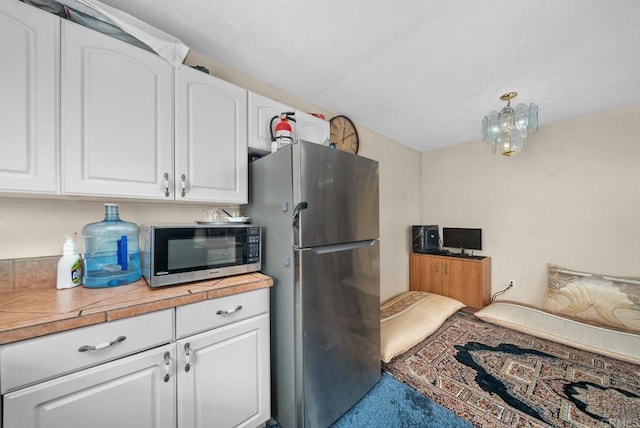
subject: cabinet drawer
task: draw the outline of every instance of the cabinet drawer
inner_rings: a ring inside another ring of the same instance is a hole
[[[0,393],[5,393],[20,387],[104,362],[169,342],[173,339],[173,329],[174,313],[173,309],[160,311],[106,323],[81,328],[6,345],[0,346]],[[86,346],[96,346],[97,350],[79,351]],[[116,342],[110,346],[106,345]]]
[[[249,318],[269,311],[269,288],[257,290],[181,306],[176,309],[176,333],[178,338]]]
[[[3,428],[40,428],[44,427],[77,428],[106,427],[175,428],[176,410],[176,377],[172,368],[169,369],[169,378],[165,377],[167,360],[173,364],[176,345],[172,343],[83,370],[9,393],[3,396]]]

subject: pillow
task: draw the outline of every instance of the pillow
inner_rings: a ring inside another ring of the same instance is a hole
[[[640,278],[624,278],[571,270],[549,263],[548,293],[542,306],[543,310],[581,320],[598,325],[633,331],[640,332]]]
[[[421,291],[410,291],[401,294],[381,305],[381,360],[387,363],[396,356],[408,350],[419,343],[440,327],[452,314],[466,306],[457,300],[448,297]]]

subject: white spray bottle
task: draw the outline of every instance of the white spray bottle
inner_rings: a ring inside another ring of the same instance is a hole
[[[67,237],[63,245],[63,254],[58,263],[57,270],[57,289],[65,289],[75,287],[82,284],[82,261],[77,251],[76,241],[71,237]]]

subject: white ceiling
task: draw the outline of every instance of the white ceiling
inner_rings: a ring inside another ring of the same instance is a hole
[[[351,117],[356,123],[421,151],[481,139],[481,122],[484,115],[503,106],[500,95],[510,90],[520,94],[513,102],[538,103],[540,126],[597,111],[640,103],[640,0],[624,0],[364,0],[102,0],[178,38],[195,51],[325,109]]]

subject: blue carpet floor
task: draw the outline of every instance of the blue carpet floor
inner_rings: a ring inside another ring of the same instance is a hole
[[[331,428],[419,428],[425,427],[442,428],[472,428],[471,424],[422,395],[412,388],[396,380],[392,375],[383,371],[381,380],[363,398],[334,424]],[[278,428],[278,423],[267,425],[271,428]]]
[[[348,412],[339,419],[332,427],[337,428],[346,428],[363,427],[372,428],[431,427],[472,428],[471,424],[427,398],[405,384],[398,381],[386,372],[382,372],[382,380]]]

